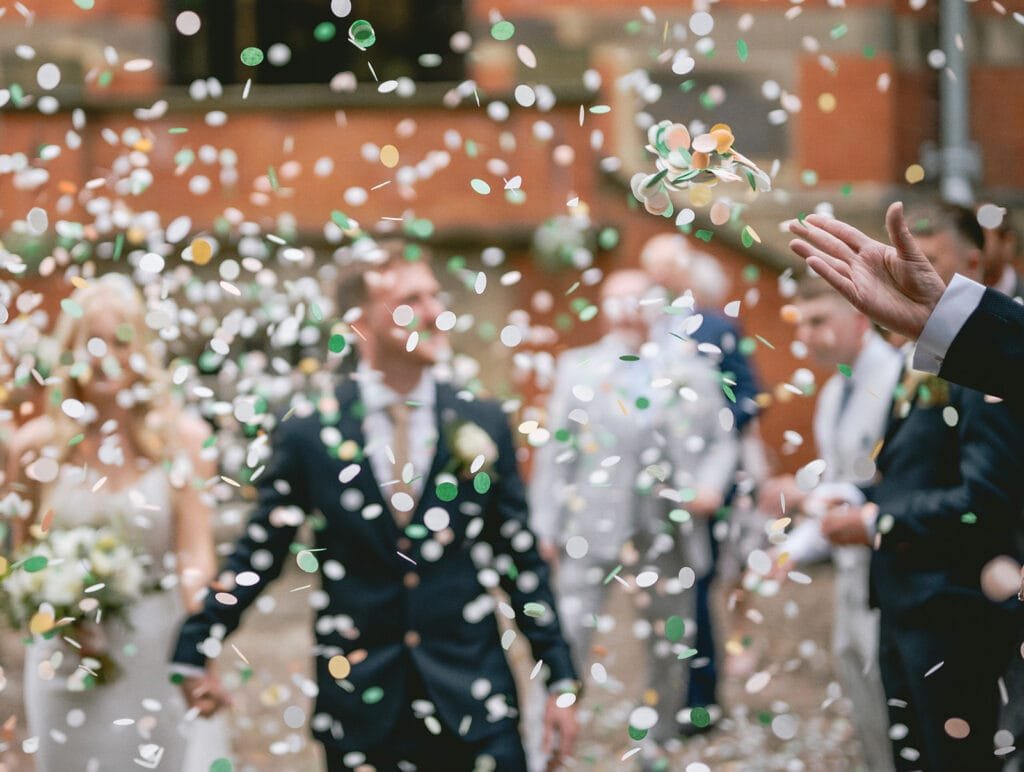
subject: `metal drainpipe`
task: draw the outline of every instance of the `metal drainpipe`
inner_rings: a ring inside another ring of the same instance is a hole
[[[948,71],[940,73],[940,92],[941,190],[941,197],[948,202],[969,206],[974,203],[972,179],[977,173],[978,161],[969,136],[969,76],[965,53],[957,44],[957,35],[966,35],[970,20],[966,0],[941,0],[939,24],[941,50],[945,53]]]

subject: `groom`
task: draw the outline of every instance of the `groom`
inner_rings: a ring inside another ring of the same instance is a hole
[[[202,610],[184,622],[173,657],[188,702],[208,715],[226,701],[220,685],[204,664],[221,650],[221,640],[238,626],[243,612],[291,559],[318,568],[329,603],[319,611],[315,627],[318,692],[311,728],[325,748],[329,772],[369,763],[378,770],[402,768],[469,770],[480,764],[501,770],[526,770],[517,723],[517,697],[487,588],[500,584],[509,596],[516,623],[543,665],[550,691],[544,720],[546,746],[558,737],[557,757],[571,754],[577,724],[572,699],[561,694],[578,689],[577,676],[559,626],[546,566],[527,526],[528,512],[508,421],[496,402],[465,400],[431,373],[449,344],[435,322],[445,310],[436,277],[420,250],[397,243],[376,247],[342,285],[342,306],[360,309],[351,324],[360,360],[354,373],[307,413],[282,419],[273,436],[273,455],[258,480],[258,507],[227,561],[228,591],[209,592]],[[321,512],[326,522],[307,551],[293,544],[302,513]]]

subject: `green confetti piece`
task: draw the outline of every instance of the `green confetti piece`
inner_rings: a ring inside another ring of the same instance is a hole
[[[818,183],[819,177],[817,172],[813,170],[803,170],[801,173],[801,180],[804,185],[813,186]]]
[[[594,105],[589,108],[589,112],[592,114],[606,114],[611,111],[611,107],[608,105]]]
[[[333,210],[331,213],[331,220],[343,230],[347,230],[351,228],[351,221],[344,213],[339,210]]]
[[[481,195],[488,195],[491,191],[490,185],[484,180],[477,178],[473,178],[470,183],[472,189],[477,193]]]
[[[208,448],[212,447],[216,444],[217,440],[216,435],[211,435],[203,441],[202,446],[204,448]]]
[[[172,127],[168,129],[168,133],[173,135],[186,133],[190,130],[186,127]]]
[[[323,311],[317,303],[312,303],[310,306],[310,318],[314,321],[318,323],[323,321]]]
[[[773,719],[773,714],[769,711],[760,711],[757,716],[758,722],[765,726],[769,726]]]
[[[74,0],[76,6],[83,10],[92,10],[95,4],[95,0]]]
[[[758,266],[750,264],[752,265],[746,265],[743,271],[743,280],[749,283],[753,283],[759,280],[760,276],[760,270]]]
[[[876,56],[876,51],[875,47],[869,45],[865,45],[862,50],[863,56],[868,59],[872,59]]]
[[[640,357],[636,355],[626,354],[619,357],[620,360],[626,362],[632,362],[639,361]]]
[[[81,306],[73,300],[69,298],[64,298],[60,303],[62,311],[72,318],[78,319],[82,318],[84,312]]]
[[[978,519],[976,514],[972,512],[966,512],[961,517],[961,523],[972,525],[977,523]]]
[[[723,381],[721,385],[722,385],[722,390],[726,397],[730,402],[735,404],[737,400],[735,393],[731,385]]]
[[[349,39],[359,48],[364,50],[374,45],[376,41],[375,31],[369,21],[363,20],[355,20],[349,28]]]
[[[473,140],[467,139],[465,143],[464,150],[467,156],[471,158],[476,158],[479,152],[477,143]]]
[[[848,26],[844,23],[839,23],[830,30],[830,38],[833,40],[837,40],[845,36],[848,31]]]
[[[425,538],[429,532],[425,525],[418,523],[412,523],[404,530],[407,536],[412,539],[419,540]]]
[[[695,234],[697,238],[707,243],[711,241],[714,235],[713,231],[708,230],[704,229],[698,229]]]
[[[232,772],[233,768],[232,763],[228,758],[218,758],[210,764],[209,772]]]
[[[431,220],[424,218],[419,218],[410,222],[408,229],[409,233],[413,236],[420,239],[428,239],[434,234],[434,225]]]
[[[296,563],[301,570],[307,573],[314,573],[318,571],[319,567],[319,562],[316,557],[308,550],[301,550],[296,557]]]
[[[591,304],[582,309],[579,314],[579,319],[584,322],[590,321],[597,316],[599,308],[595,305]]]
[[[491,480],[489,475],[484,472],[479,472],[474,476],[473,485],[474,488],[477,493],[482,494],[486,493],[491,488]]]
[[[689,512],[684,509],[677,508],[670,511],[668,516],[671,521],[678,523],[684,523],[689,522],[693,519]]]
[[[384,690],[378,686],[374,686],[365,690],[362,695],[362,700],[364,704],[371,705],[375,704],[381,701],[384,695]]]
[[[184,683],[185,679],[185,675],[175,672],[177,673],[172,673],[169,677],[170,683],[177,685]]]
[[[687,648],[681,651],[677,657],[678,660],[683,660],[691,658],[699,652],[694,648]]]
[[[502,41],[506,41],[512,38],[515,33],[515,27],[513,23],[505,19],[494,24],[491,28],[491,35],[495,40]]]
[[[564,428],[556,430],[554,436],[557,442],[569,442],[572,436],[569,430]]]
[[[771,350],[775,350],[775,346],[763,337],[759,335],[755,335],[755,338]]]
[[[736,47],[738,56],[741,62],[747,62],[749,55],[749,50],[748,45],[744,39],[741,38],[737,40]]]
[[[546,608],[543,603],[533,602],[529,602],[524,605],[523,610],[525,615],[532,618],[539,618],[544,615]]]
[[[639,742],[647,736],[649,730],[628,726],[628,734],[631,740]]]
[[[241,62],[245,65],[254,67],[260,65],[264,59],[264,53],[260,48],[251,46],[245,48],[241,51],[240,58]]]
[[[639,396],[635,401],[635,406],[641,410],[645,410],[649,408],[651,403],[649,399],[644,396]]]
[[[682,639],[685,631],[685,626],[684,621],[681,616],[673,615],[666,620],[665,627],[665,637],[672,642],[676,642]]]
[[[694,726],[699,728],[703,728],[710,725],[710,713],[706,708],[700,707],[696,707],[691,710],[690,719]]]
[[[754,243],[754,239],[749,227],[750,226],[745,226],[741,232],[741,239],[742,245],[746,248],[750,248]]]
[[[22,566],[25,571],[29,573],[34,573],[42,570],[46,568],[48,564],[48,559],[42,555],[34,555],[25,560]]]
[[[517,579],[519,574],[518,569],[514,563],[510,561],[506,573],[507,577],[514,582]]]
[[[603,583],[605,585],[609,584],[621,571],[623,567],[622,564],[618,565],[604,578]]]
[[[279,190],[279,184],[277,174],[275,169],[273,166],[269,166],[267,174],[272,188],[275,191]]]
[[[837,368],[841,374],[848,378],[852,377],[852,368],[848,365],[843,363],[837,364]]]
[[[614,249],[620,243],[620,235],[617,229],[610,227],[603,228],[598,236],[598,243],[601,248],[607,250]]]
[[[83,441],[85,437],[85,433],[79,433],[71,438],[68,442],[68,447],[73,447]]]
[[[841,186],[840,191],[841,195],[848,197],[848,196],[852,195],[853,191],[853,184],[847,183]]]
[[[314,38],[319,42],[327,42],[333,39],[336,35],[336,28],[334,24],[329,21],[323,21],[314,28]]]
[[[133,327],[130,323],[123,323],[118,325],[115,331],[115,336],[118,341],[124,343],[129,343],[135,338],[135,331]]]
[[[125,237],[123,232],[119,232],[115,238],[113,260],[118,261],[120,260],[124,244]]]
[[[458,487],[456,483],[450,481],[446,481],[439,484],[436,488],[436,494],[439,500],[446,502],[454,500],[458,493]]]
[[[345,336],[340,334],[334,334],[329,337],[328,346],[329,350],[333,353],[341,353],[345,348],[347,344]]]

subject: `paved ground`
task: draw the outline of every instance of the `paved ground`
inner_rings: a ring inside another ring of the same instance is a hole
[[[762,649],[757,678],[728,679],[724,691],[726,717],[718,731],[688,741],[673,762],[672,769],[685,770],[689,762],[699,761],[715,770],[857,770],[858,752],[844,702],[837,699],[827,648],[832,608],[832,576],[828,566],[809,571],[814,581],[810,586],[789,585],[779,597],[757,601],[750,628],[754,647]],[[253,677],[242,685],[235,674],[227,673],[234,683],[236,707],[233,716],[238,769],[260,772],[313,772],[318,769],[318,750],[302,728],[290,729],[283,718],[288,706],[309,707],[301,688],[309,676],[309,613],[298,593],[289,590],[306,583],[296,572],[284,575],[232,641],[253,665]],[[641,647],[631,637],[629,602],[622,596],[613,598],[610,610],[626,623],[617,625],[615,631],[596,640],[608,651],[603,661],[609,673],[608,688],[592,684],[580,706],[586,721],[575,770],[632,770],[636,762],[620,760],[634,745],[627,736],[627,717],[641,697],[642,686],[636,682]],[[0,639],[0,659],[7,681],[0,694],[0,725],[18,716],[16,728],[7,723],[7,750],[0,752],[0,772],[29,772],[34,766],[19,750],[25,732],[20,715],[21,693],[20,641],[8,633]],[[515,652],[519,674],[525,679],[530,664],[522,650]],[[722,591],[716,600],[720,611],[725,611]]]

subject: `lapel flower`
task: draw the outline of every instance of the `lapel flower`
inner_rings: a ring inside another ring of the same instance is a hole
[[[926,408],[944,406],[949,403],[949,383],[939,376],[915,370],[908,370],[900,384],[897,386],[893,406],[893,415],[897,418],[905,418],[913,407],[919,407]]]
[[[498,450],[495,442],[485,430],[475,423],[466,421],[456,425],[451,433],[451,439],[450,443],[453,459],[457,464],[458,469],[467,471],[471,474],[475,474],[480,471],[490,471],[498,456]]]

